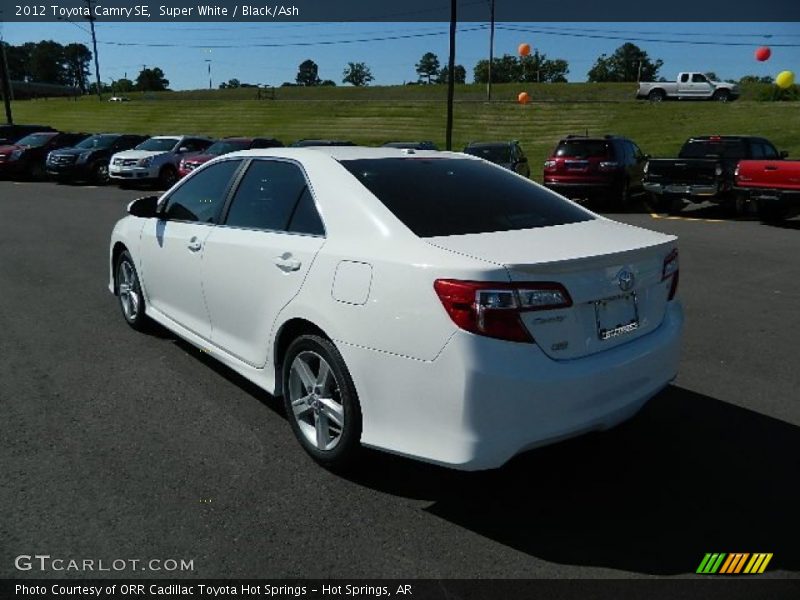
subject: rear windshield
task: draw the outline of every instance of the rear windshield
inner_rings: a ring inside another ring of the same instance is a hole
[[[173,148],[180,140],[179,138],[151,138],[135,147],[135,150],[168,152],[172,150]]]
[[[597,140],[567,140],[560,143],[557,148],[555,154],[556,157],[576,158],[601,157],[607,157],[609,153],[608,142]]]
[[[76,148],[85,149],[103,149],[111,147],[120,136],[115,135],[94,135],[96,136],[91,136],[85,139],[76,146]]]
[[[352,174],[402,222],[420,237],[444,236],[535,228],[592,220],[593,217],[556,194],[520,177],[509,171],[471,159],[419,158],[384,158],[341,161],[342,165]]]
[[[504,145],[484,146],[474,146],[465,148],[464,153],[485,159],[494,163],[507,163],[511,162],[511,149],[509,145],[505,144]]]
[[[214,143],[205,150],[205,153],[211,155],[221,155],[240,150],[245,150],[250,148],[251,142],[250,140],[243,141],[237,140],[238,141],[225,140],[223,141],[219,141]]]
[[[55,134],[49,133],[35,133],[24,137],[16,143],[21,146],[36,147],[44,146],[47,142],[53,138]]]
[[[705,140],[701,141],[691,141],[686,143],[680,151],[679,158],[722,158],[741,159],[747,157],[747,146],[743,140]]]

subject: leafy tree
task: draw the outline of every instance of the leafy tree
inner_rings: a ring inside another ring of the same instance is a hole
[[[219,84],[219,89],[232,89],[236,88],[243,87],[243,85],[238,79],[234,78],[226,82]]]
[[[296,78],[296,84],[303,86],[315,86],[320,85],[321,81],[318,75],[318,65],[310,59],[308,59],[299,64],[298,71]]]
[[[501,57],[494,57],[492,64],[492,83],[506,83],[519,81],[521,76],[521,71],[519,62],[515,56],[506,54]],[[489,65],[488,60],[484,59],[479,61],[473,69],[473,74],[475,83],[488,83],[488,69]]]
[[[751,75],[745,75],[739,79],[739,84],[751,84],[755,83],[768,84],[772,84],[774,81],[772,77],[768,75],[763,76]]]
[[[466,69],[461,65],[455,65],[454,70],[454,84],[464,84],[466,81]],[[446,66],[440,70],[436,82],[439,83],[447,83],[449,79],[449,70],[448,66]]]
[[[327,79],[329,80],[323,80],[320,84],[320,86],[327,87],[335,87],[336,83],[332,80]]]
[[[569,72],[567,61],[561,59],[549,60],[544,53],[540,53],[537,49],[534,53],[519,59],[520,69],[520,81],[525,82],[567,82],[565,75]]]
[[[663,60],[659,59],[652,61],[645,52],[633,43],[627,42],[621,46],[610,56],[602,53],[588,73],[588,82],[634,82],[638,79],[641,65],[641,73],[640,80],[645,81],[653,81],[657,79],[659,70],[663,64]]]
[[[569,71],[568,62],[562,59],[548,59],[545,54],[535,51],[533,54],[519,58],[507,54],[493,60],[492,67],[492,82],[497,83],[524,82],[566,82],[566,75]],[[475,83],[488,83],[488,60],[480,60],[474,68]]]
[[[438,76],[440,72],[440,63],[438,58],[433,52],[426,52],[415,66],[417,74],[420,76],[420,81],[423,77],[427,78],[427,82],[428,84],[432,83],[432,79]]]
[[[158,66],[151,69],[147,68],[142,69],[136,79],[136,88],[141,91],[163,91],[168,89],[169,82],[165,77],[163,72]]]
[[[83,94],[87,91],[89,72],[89,64],[92,58],[92,54],[85,45],[77,43],[71,43],[64,47],[65,73],[66,83],[80,89]]]
[[[347,67],[343,70],[343,83],[349,83],[356,87],[360,87],[367,86],[374,78],[368,66],[362,62],[349,62]]]
[[[126,78],[122,78],[114,82],[114,91],[118,93],[128,93],[134,91],[135,87],[134,82]]]
[[[65,85],[68,81],[64,66],[65,62],[64,46],[54,41],[50,40],[40,42],[32,45],[29,52],[28,61],[28,68],[31,81],[45,83]],[[22,47],[28,47],[27,43]]]

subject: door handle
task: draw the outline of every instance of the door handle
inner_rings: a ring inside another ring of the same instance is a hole
[[[202,247],[202,243],[195,237],[194,236],[190,239],[189,243],[187,247],[190,251],[195,252],[196,252],[200,251]]]
[[[283,271],[289,273],[287,272],[295,271],[299,270],[301,266],[301,262],[293,258],[292,257],[291,253],[285,253],[281,255],[274,258],[274,262],[277,267]]]

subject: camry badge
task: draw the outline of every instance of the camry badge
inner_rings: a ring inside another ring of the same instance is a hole
[[[635,279],[634,274],[630,271],[623,269],[618,273],[617,277],[619,286],[621,290],[626,292],[632,289],[634,285]]]

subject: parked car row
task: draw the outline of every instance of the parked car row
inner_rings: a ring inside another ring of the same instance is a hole
[[[651,158],[631,139],[616,135],[568,135],[560,140],[543,167],[543,184],[570,199],[603,200],[609,209],[625,209],[636,195],[644,195],[644,204],[651,211],[675,212],[683,207],[685,201],[694,202],[710,201],[725,205],[736,216],[752,209],[764,218],[779,219],[800,210],[800,187],[796,175],[798,167],[790,162],[784,167],[779,166],[788,153],[778,151],[770,141],[756,136],[699,136],[688,139],[676,158]],[[93,134],[59,132],[48,126],[30,125],[0,125],[0,172],[0,177],[43,179],[47,177],[60,181],[85,181],[97,184],[155,184],[166,189],[201,165],[216,157],[239,150],[284,147],[283,142],[271,137],[227,137],[216,141],[208,137],[184,134],[149,136],[114,133]],[[492,162],[525,177],[531,177],[530,165],[519,141],[469,142],[462,152]],[[331,139],[300,139],[290,147],[322,147],[357,146],[352,141]],[[438,149],[432,141],[390,141],[382,146],[410,151]],[[749,166],[739,174],[739,164],[754,160],[767,162]]]

